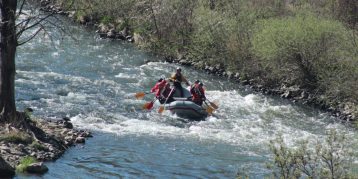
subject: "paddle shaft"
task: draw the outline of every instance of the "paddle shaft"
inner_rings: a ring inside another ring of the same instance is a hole
[[[165,105],[167,101],[171,95],[174,90],[174,88],[172,88],[164,103],[164,107],[161,105],[158,111],[160,113],[162,113],[165,109]]]
[[[165,105],[167,101],[171,95],[174,90],[174,88],[172,88],[164,103]]]
[[[152,109],[153,106],[155,101],[158,99],[156,98],[154,99],[150,102],[145,104],[145,108],[148,110]]]
[[[218,106],[214,103],[210,101],[207,99],[206,99],[214,109],[218,109]]]

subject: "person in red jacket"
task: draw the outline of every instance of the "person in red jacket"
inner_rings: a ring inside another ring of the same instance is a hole
[[[172,96],[173,93],[170,94],[171,90],[170,85],[165,79],[161,78],[160,78],[153,88],[152,88],[150,92],[153,93],[155,92],[155,96],[159,101],[161,104],[165,103],[166,100],[167,102],[168,103],[174,101],[173,97]],[[167,99],[168,97],[168,101]]]
[[[155,93],[156,96],[160,95],[160,91],[159,89],[164,87],[166,83],[166,82],[167,81],[162,78],[160,78],[157,82],[154,87],[151,88],[150,92],[152,93],[156,92]]]
[[[192,95],[192,101],[196,104],[200,106],[201,106],[206,99],[205,94],[205,90],[203,88],[203,83],[199,82],[201,83],[196,84],[192,87],[190,91]]]

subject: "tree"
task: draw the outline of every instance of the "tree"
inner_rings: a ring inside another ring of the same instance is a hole
[[[15,22],[16,18],[16,14],[17,0],[0,0],[0,20],[1,18],[0,27],[0,121],[14,120],[16,115],[15,94],[15,88],[14,84],[15,80],[15,56],[17,44],[16,27]]]
[[[34,38],[40,32],[44,32],[47,34],[45,26],[48,24],[62,30],[64,29],[57,23],[53,23],[47,19],[57,13],[55,11],[51,12],[40,13],[36,10],[27,12],[23,11],[24,7],[31,8],[31,4],[26,0],[19,1],[15,0],[0,0],[0,76],[0,123],[19,120],[16,113],[15,96],[15,75],[16,71],[15,64],[16,47],[24,44]],[[30,29],[37,29],[33,32],[25,34],[24,32]],[[67,1],[68,6],[72,6],[72,1]]]
[[[284,142],[282,136],[279,136],[275,139],[270,141],[270,149],[273,153],[274,157],[273,161],[266,166],[273,171],[274,178],[300,178],[304,177],[311,178],[352,178],[356,177],[351,173],[351,169],[354,155],[350,147],[351,143],[347,139],[345,134],[338,134],[336,130],[332,129],[327,132],[327,138],[323,141],[310,142],[307,140],[299,141],[295,147],[289,147]]]

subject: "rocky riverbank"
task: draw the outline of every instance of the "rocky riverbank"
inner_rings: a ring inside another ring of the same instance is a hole
[[[184,54],[179,54],[175,57],[165,57],[164,61],[172,63],[176,63],[187,66],[192,66],[197,69],[205,71],[210,74],[227,77],[227,78],[243,85],[247,85],[256,91],[269,95],[278,95],[284,98],[292,100],[294,102],[300,102],[304,104],[310,105],[325,111],[329,112],[334,116],[346,121],[357,121],[358,117],[358,105],[348,102],[344,102],[337,100],[333,100],[324,95],[310,91],[300,86],[282,83],[283,84],[266,85],[265,80],[258,77],[253,78],[236,71],[227,71],[223,64],[210,64],[206,62],[186,58]],[[41,0],[40,2],[43,10],[60,14],[65,15],[82,24],[90,26],[95,26],[98,30],[96,31],[101,38],[105,38],[125,40],[130,42],[134,42],[139,46],[146,40],[138,34],[132,32],[128,27],[124,26],[123,29],[118,29],[114,24],[108,24],[98,23],[99,17],[90,17],[84,16],[76,17],[74,16],[75,12],[71,11],[63,11],[59,5],[52,4],[50,0]]]
[[[165,61],[171,63],[175,63],[186,66],[191,66],[197,69],[206,71],[209,74],[225,77],[236,82],[249,87],[256,91],[266,95],[278,95],[282,98],[288,99],[292,101],[313,106],[321,110],[329,112],[332,115],[342,120],[349,121],[358,121],[358,109],[356,105],[351,103],[344,103],[337,101],[328,101],[324,95],[313,94],[307,90],[299,86],[295,85],[291,86],[287,84],[281,84],[276,87],[266,86],[263,80],[258,77],[250,79],[249,78],[243,79],[239,72],[226,71],[221,64],[213,65],[184,58],[165,58]]]
[[[19,166],[21,160],[27,157],[30,157],[37,161],[24,169],[24,172],[41,174],[46,172],[49,169],[41,162],[49,161],[53,161],[59,158],[68,148],[77,144],[85,143],[85,139],[92,136],[90,132],[82,130],[74,129],[72,124],[68,118],[53,120],[34,119],[26,118],[24,123],[26,125],[19,125],[12,123],[1,123],[0,134],[0,178],[5,177],[12,177],[15,173],[15,168]]]

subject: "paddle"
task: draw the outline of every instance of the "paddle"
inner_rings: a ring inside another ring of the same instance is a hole
[[[203,102],[205,103],[207,107],[206,110],[208,113],[208,114],[212,115],[212,114],[215,109],[209,105],[208,105],[206,101]]]
[[[207,99],[206,100],[211,104],[209,105],[215,109],[218,109],[219,108],[215,103],[211,102]]]
[[[146,103],[143,105],[143,109],[150,110],[153,108],[154,104],[154,103],[157,99],[155,97],[155,99],[151,101]]]
[[[140,99],[145,98],[143,97],[147,94],[150,94],[150,92],[139,92],[135,94],[136,99]]]
[[[164,103],[165,105],[167,101],[171,95],[174,90],[174,88],[172,88]],[[162,104],[158,110],[158,114],[159,112],[160,114],[164,111],[164,107]]]

